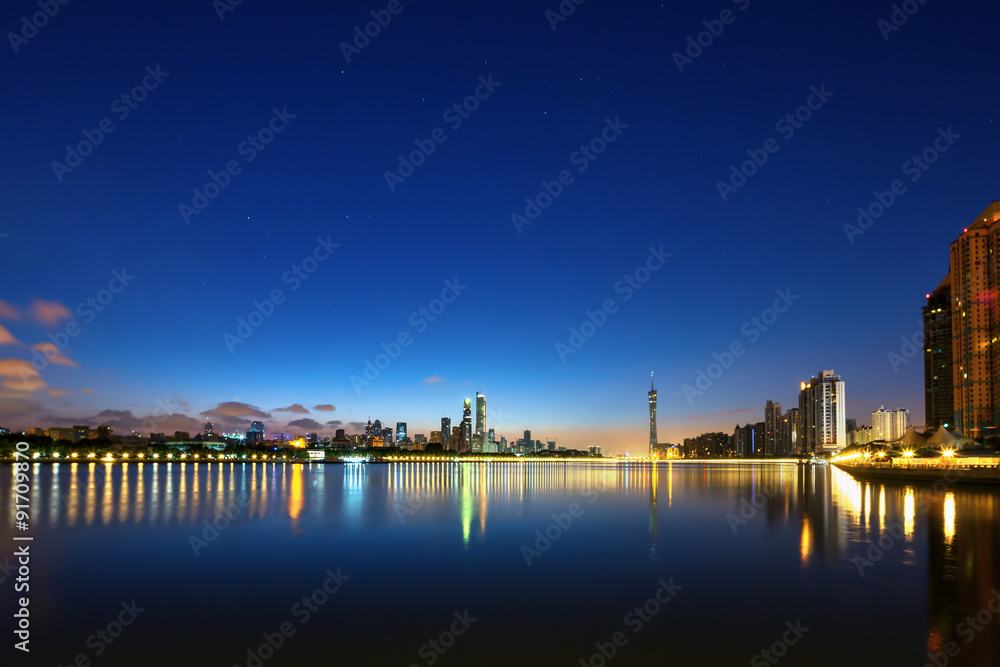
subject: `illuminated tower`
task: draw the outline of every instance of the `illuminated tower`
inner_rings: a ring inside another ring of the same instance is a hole
[[[462,427],[463,449],[462,451],[469,451],[471,447],[472,426],[471,407],[471,400],[467,398],[468,399],[464,399],[463,408],[463,422]]]
[[[482,438],[486,433],[486,406],[485,395],[477,391],[476,398],[476,417],[475,434]]]
[[[450,418],[445,417],[441,419],[441,430],[442,446],[444,450],[448,450],[449,448],[451,434],[452,430]]]
[[[658,441],[657,436],[656,411],[657,393],[654,387],[652,372],[651,374],[651,389],[648,393],[648,397],[650,418],[649,447],[649,457],[653,458]]]

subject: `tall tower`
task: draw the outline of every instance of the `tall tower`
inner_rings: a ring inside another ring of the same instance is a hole
[[[464,443],[463,451],[469,451],[471,447],[472,426],[471,409],[471,399],[465,398],[463,405],[463,411],[462,436]]]
[[[656,411],[657,393],[654,387],[653,375],[651,372],[651,389],[648,393],[648,398],[650,418],[649,449],[649,457],[652,458],[658,443],[657,434]]]
[[[477,391],[476,398],[476,416],[475,435],[482,437],[486,435],[486,404],[485,395]]]

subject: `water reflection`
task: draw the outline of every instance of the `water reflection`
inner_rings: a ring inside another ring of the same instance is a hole
[[[260,463],[129,463],[121,465],[76,462],[33,466],[32,513],[33,529],[82,531],[136,524],[149,531],[164,526],[186,526],[219,516],[240,501],[243,521],[269,521],[268,530],[297,533],[327,529],[331,521],[339,528],[411,531],[426,525],[452,536],[466,551],[502,538],[502,524],[526,516],[548,516],[552,506],[564,507],[588,493],[616,499],[595,507],[610,514],[641,508],[649,561],[669,560],[685,536],[677,534],[675,519],[696,517],[703,530],[726,532],[726,513],[738,517],[740,534],[732,541],[734,550],[750,541],[745,532],[758,532],[778,559],[784,554],[803,571],[823,570],[851,576],[859,588],[872,581],[858,574],[854,557],[865,557],[872,545],[885,546],[883,559],[869,573],[920,584],[927,594],[926,650],[938,651],[950,641],[960,642],[963,661],[1000,654],[1000,636],[995,621],[968,641],[960,634],[962,621],[985,607],[993,591],[1000,590],[1000,533],[1000,493],[994,489],[956,486],[934,487],[861,481],[830,467],[760,464],[670,462],[659,465],[524,463],[442,463],[394,464],[382,466]],[[0,509],[9,518],[1,524],[14,529],[13,466],[0,470]]]

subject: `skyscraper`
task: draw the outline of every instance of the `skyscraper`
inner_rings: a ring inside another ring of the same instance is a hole
[[[927,295],[927,305],[923,307],[923,332],[925,395],[925,426],[932,427],[954,423],[954,394],[952,325],[951,276],[949,272],[932,294]]]
[[[403,442],[407,437],[407,424],[404,422],[397,422],[396,427],[396,443]]]
[[[765,407],[765,416],[764,451],[765,455],[776,455],[777,451],[778,433],[779,423],[782,411],[781,403],[775,403],[768,400]]]
[[[486,402],[485,395],[477,391],[476,398],[476,415],[475,434],[485,440],[486,430]]]
[[[997,264],[1000,253],[1000,202],[993,201],[950,247],[952,357],[954,426],[958,426],[967,436],[976,438],[994,435],[1000,422],[1000,358],[995,354],[996,342],[1000,335],[1000,311],[996,304],[996,296],[1000,287],[1000,268]]]
[[[818,378],[812,378],[810,382],[801,382],[799,400],[799,418],[802,425],[802,441],[800,445],[802,453],[832,453],[846,446],[846,408],[845,383],[831,370],[821,370]]]
[[[450,418],[441,418],[442,447],[446,450],[450,448],[450,439],[452,430]]]
[[[464,451],[469,451],[471,447],[472,431],[471,400],[467,398],[468,399],[464,399],[463,408],[463,412],[462,435],[464,443]]]
[[[648,393],[648,398],[650,418],[649,446],[648,457],[654,458],[656,448],[658,443],[657,434],[656,411],[657,393],[654,387],[654,382],[652,372],[651,375],[651,389]]]

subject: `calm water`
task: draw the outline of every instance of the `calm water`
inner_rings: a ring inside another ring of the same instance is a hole
[[[604,664],[603,649],[609,665],[923,665],[952,642],[954,657],[940,656],[940,664],[996,665],[1000,654],[1000,616],[988,608],[1000,609],[1000,492],[989,489],[859,483],[838,469],[772,465],[677,463],[655,467],[613,464],[405,464],[401,465],[151,464],[82,464],[32,465],[31,653],[29,659],[5,646],[15,664],[70,665],[81,654],[94,665],[557,665]],[[0,467],[0,566],[13,550],[12,465]],[[2,584],[3,635],[12,645],[13,575]]]

